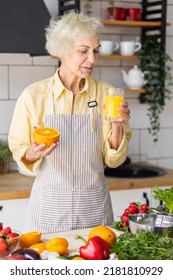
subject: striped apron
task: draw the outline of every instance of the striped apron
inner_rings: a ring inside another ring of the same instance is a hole
[[[50,96],[52,104],[52,113],[45,115],[45,126],[54,128],[60,130],[61,134],[60,144],[49,156],[45,157],[41,165],[32,188],[29,205],[28,213],[26,221],[26,231],[37,230],[44,232],[53,232],[62,231],[92,227],[99,225],[110,225],[113,221],[113,214],[111,201],[104,174],[104,169],[102,155],[102,145],[101,120],[99,115],[94,114],[91,108],[91,114],[85,115],[58,115],[54,114],[52,87],[51,85]]]

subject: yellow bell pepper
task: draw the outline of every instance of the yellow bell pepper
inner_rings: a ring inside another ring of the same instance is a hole
[[[53,238],[49,240],[45,243],[46,250],[49,252],[56,252],[60,255],[66,255],[68,252],[68,245],[69,245],[68,241],[64,238],[57,237],[59,238]]]

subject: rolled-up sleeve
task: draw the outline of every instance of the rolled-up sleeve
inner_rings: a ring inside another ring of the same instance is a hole
[[[8,139],[9,147],[13,155],[14,160],[16,161],[18,165],[21,169],[26,171],[35,172],[39,167],[42,161],[42,158],[31,164],[26,164],[22,159],[24,156],[26,151],[31,145],[32,139],[33,127],[37,125],[38,122],[42,123],[42,119],[37,118],[35,112],[39,112],[35,110],[35,105],[29,95],[30,90],[26,89],[21,95],[18,99],[16,103],[10,128],[8,136]]]
[[[105,164],[112,168],[115,168],[122,164],[126,159],[128,154],[128,143],[131,137],[132,133],[130,128],[129,125],[123,125],[124,135],[120,145],[118,149],[116,150],[111,148],[110,143],[110,139],[109,141],[112,131],[111,129],[110,131],[106,137],[104,143],[105,160]]]

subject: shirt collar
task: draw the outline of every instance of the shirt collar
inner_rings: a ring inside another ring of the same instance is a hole
[[[68,91],[63,84],[60,78],[59,77],[59,73],[58,75],[59,67],[54,75],[53,80],[54,78],[53,87],[54,99],[58,99],[58,98],[62,93],[64,91]],[[85,78],[85,83],[84,87],[81,92],[82,93],[80,94],[85,93],[89,95],[91,100],[93,100],[95,99],[96,85],[96,84],[93,78],[87,78],[86,80]]]

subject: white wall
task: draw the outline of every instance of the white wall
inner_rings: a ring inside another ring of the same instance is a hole
[[[35,81],[51,76],[57,68],[58,63],[57,59],[51,58],[50,56],[32,57],[26,54],[0,54],[0,138],[6,139],[7,137],[16,100],[26,86]],[[129,146],[129,155],[132,159],[132,161],[144,160],[154,164],[173,169],[173,150],[172,146],[173,132],[173,115],[172,111],[173,105],[173,95],[170,101],[166,104],[165,109],[161,116],[161,129],[159,135],[159,140],[157,144],[153,143],[152,138],[148,132],[149,122],[147,115],[147,106],[138,102],[139,94],[128,94],[126,97],[130,104],[131,116],[130,124],[133,132],[133,137]],[[101,59],[98,64],[94,72],[94,76],[99,79],[110,82],[114,85],[125,87],[122,77],[121,69],[127,70],[135,64],[138,64],[138,61],[130,60],[115,60],[111,61]],[[104,35],[103,33],[101,37],[110,39],[112,35],[117,35],[117,40],[119,41],[125,38],[136,38],[140,33],[141,28],[114,27],[110,26],[105,29]],[[106,9],[109,5],[109,1],[92,1],[93,11],[93,15],[97,16],[100,18],[107,18]],[[167,28],[167,51],[173,58],[173,25]],[[58,10],[57,4],[58,0],[44,0],[44,1],[48,8],[51,15],[55,16]],[[129,1],[125,0],[120,2],[115,1],[116,6],[131,7],[139,6],[139,0]],[[173,0],[168,0],[168,21],[173,23]],[[86,1],[82,0],[81,5],[83,10]],[[13,163],[10,169],[15,169],[17,168],[15,163]]]

